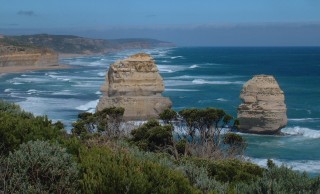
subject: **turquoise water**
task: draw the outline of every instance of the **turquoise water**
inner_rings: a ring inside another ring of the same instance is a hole
[[[289,121],[287,127],[282,130],[287,136],[267,136],[242,134],[247,140],[249,144],[246,154],[252,161],[265,166],[267,158],[273,158],[278,165],[283,162],[298,170],[304,170],[312,174],[320,174],[320,66],[320,48],[207,48],[178,48],[142,50],[152,55],[155,59],[166,86],[164,95],[170,97],[173,102],[173,108],[177,110],[189,107],[215,107],[222,108],[236,117],[236,109],[240,102],[239,95],[243,84],[255,74],[269,74],[274,75],[285,94]],[[54,120],[62,120],[68,127],[75,120],[78,113],[82,111],[89,111],[93,112],[100,96],[99,88],[104,81],[104,77],[110,63],[139,51],[133,50],[104,56],[63,59],[61,63],[75,65],[74,69],[42,71],[7,75],[0,77],[0,98],[16,102],[27,110],[39,115],[46,114]]]

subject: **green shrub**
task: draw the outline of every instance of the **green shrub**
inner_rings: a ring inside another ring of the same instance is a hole
[[[131,141],[135,143],[138,147],[144,150],[153,151],[162,150],[173,144],[172,139],[173,138],[172,133],[173,127],[170,125],[161,126],[157,120],[151,120],[149,121],[138,128],[133,130],[131,133],[132,136]]]
[[[12,103],[7,102],[2,100],[0,100],[0,112],[4,112],[8,113],[24,118],[32,118],[35,117],[31,114],[33,113],[26,112],[21,109],[19,105]]]
[[[252,180],[256,180],[263,175],[264,169],[255,164],[234,159],[216,160],[217,161],[211,160],[201,159],[197,158],[193,158],[191,161],[196,165],[200,167],[202,166],[206,167],[208,171],[208,175],[212,178],[216,179],[216,180],[224,183],[227,182],[231,183],[244,182],[249,182]]]
[[[78,186],[78,171],[76,163],[72,160],[72,156],[66,153],[66,150],[57,145],[52,145],[48,142],[38,141],[33,142],[32,141],[21,145],[19,149],[14,152],[9,154],[8,158],[2,164],[2,169],[6,169],[6,171],[2,171],[6,176],[1,181],[1,189],[6,193],[72,193],[76,193]]]
[[[171,123],[172,121],[176,119],[177,115],[177,113],[173,110],[169,108],[165,109],[162,113],[159,114],[160,119],[163,120],[164,123],[167,124]]]
[[[271,165],[271,166],[263,175],[263,177],[255,181],[247,183],[240,183],[236,185],[236,189],[239,194],[251,194],[270,193],[275,194],[279,193],[298,194],[315,194],[320,193],[320,178],[312,179],[308,177],[306,173],[302,173],[296,172],[289,168],[283,165],[279,167]]]
[[[151,161],[138,160],[124,150],[117,150],[113,151],[105,147],[94,147],[90,149],[85,149],[81,151],[80,157],[83,174],[81,182],[82,193],[133,193],[131,194],[137,193],[141,194],[146,193],[198,193],[198,191],[191,186],[187,178],[184,177],[180,172],[169,169]]]
[[[40,116],[28,118],[13,114],[4,112],[0,112],[0,142],[2,143],[2,147],[0,147],[0,154],[7,154],[17,148],[20,144],[25,143],[32,140],[51,140],[60,138],[65,131],[59,127],[62,125],[56,125],[51,122],[46,116]]]

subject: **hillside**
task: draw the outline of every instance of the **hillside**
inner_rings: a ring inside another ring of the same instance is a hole
[[[0,38],[0,46],[15,46],[49,48],[61,54],[92,54],[105,53],[123,50],[126,49],[154,48],[157,47],[171,47],[175,45],[173,43],[167,42],[151,39],[119,39],[111,40],[97,39],[93,39],[75,36],[69,35],[56,35],[40,34],[35,35],[9,36],[5,36],[2,38]]]

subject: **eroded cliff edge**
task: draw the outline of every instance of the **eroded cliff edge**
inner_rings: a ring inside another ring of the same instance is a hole
[[[26,47],[18,46],[12,46],[0,45],[0,67],[7,67],[28,66],[57,66],[59,65],[58,54],[55,52],[49,49],[43,49]]]
[[[279,85],[273,76],[269,75],[256,75],[244,85],[240,95],[242,102],[238,108],[239,130],[243,132],[249,133],[266,134],[275,134],[279,133],[282,128],[286,126],[287,122],[287,116],[286,114],[287,110],[285,100],[284,92],[281,90]]]
[[[124,117],[125,120],[146,120],[152,118],[158,118],[158,115],[166,108],[171,107],[172,103],[169,98],[161,96],[161,94],[164,90],[163,80],[153,59],[149,54],[139,53],[120,61],[118,61],[111,65],[106,76],[106,83],[101,88],[102,95],[97,106],[97,111],[101,110],[108,107],[121,107],[125,108]]]

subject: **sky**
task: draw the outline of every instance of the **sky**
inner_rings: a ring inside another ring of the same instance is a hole
[[[172,42],[182,46],[320,46],[320,0],[160,0],[86,0],[0,0],[0,34],[12,35],[42,33],[57,34],[71,34],[94,38],[105,38],[109,39],[126,38],[153,38]]]

